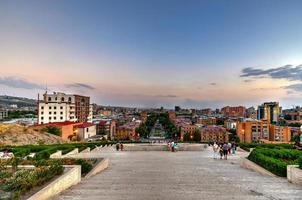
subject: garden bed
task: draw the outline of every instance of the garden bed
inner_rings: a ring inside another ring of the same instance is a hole
[[[43,187],[63,173],[64,169],[63,165],[66,166],[81,165],[81,176],[84,177],[96,166],[103,160],[101,159],[77,159],[69,158],[59,159],[37,160],[32,159],[26,160],[18,160],[16,158],[9,160],[1,161],[0,166],[0,199],[25,199],[38,191]],[[65,167],[65,171],[67,170]],[[31,167],[24,167],[29,166]]]

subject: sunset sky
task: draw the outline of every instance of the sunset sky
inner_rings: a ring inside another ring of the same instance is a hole
[[[265,101],[279,101],[284,108],[302,104],[302,1],[254,0],[249,1],[191,0],[99,0],[80,1],[62,0],[25,1],[2,0],[0,4],[0,94],[36,98],[37,93],[43,93],[47,86],[48,92],[59,91],[87,95],[91,96],[93,102],[104,105],[112,105],[146,107],[157,107],[162,106],[170,108],[176,106],[197,108],[210,107],[214,108],[229,105],[256,106]]]

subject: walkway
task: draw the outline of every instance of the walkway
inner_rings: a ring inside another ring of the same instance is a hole
[[[86,154],[86,156],[110,157],[110,167],[103,172],[83,181],[79,184],[68,190],[56,198],[62,200],[76,199],[121,200],[154,200],[169,199],[173,200],[184,199],[194,200],[211,199],[228,200],[232,199],[239,200],[286,199],[295,200],[302,199],[302,187],[288,183],[286,179],[280,178],[265,177],[251,171],[239,167],[239,156],[233,156],[227,161],[211,159],[211,151],[207,150],[199,152],[179,152],[175,153],[167,152],[117,152],[107,149],[108,151]]]

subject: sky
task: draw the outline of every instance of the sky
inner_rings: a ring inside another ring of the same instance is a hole
[[[137,107],[160,107],[171,108],[177,105],[186,108],[213,108],[231,105],[256,106],[266,101],[279,101],[284,108],[302,105],[302,1],[258,0],[243,1],[237,0],[124,0],[26,0],[1,0],[0,5],[0,94],[36,98],[38,93],[59,91],[67,93],[73,93],[91,96],[92,102],[103,105],[113,105]]]

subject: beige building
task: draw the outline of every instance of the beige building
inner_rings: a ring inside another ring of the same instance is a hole
[[[45,93],[43,96],[43,101],[38,103],[38,124],[69,121],[76,122],[92,122],[92,106],[90,106],[90,97],[87,97],[78,95],[74,95],[62,93],[58,93],[54,92],[56,93],[50,94]]]
[[[8,117],[8,111],[3,109],[1,110],[0,108],[0,120],[4,119]]]

